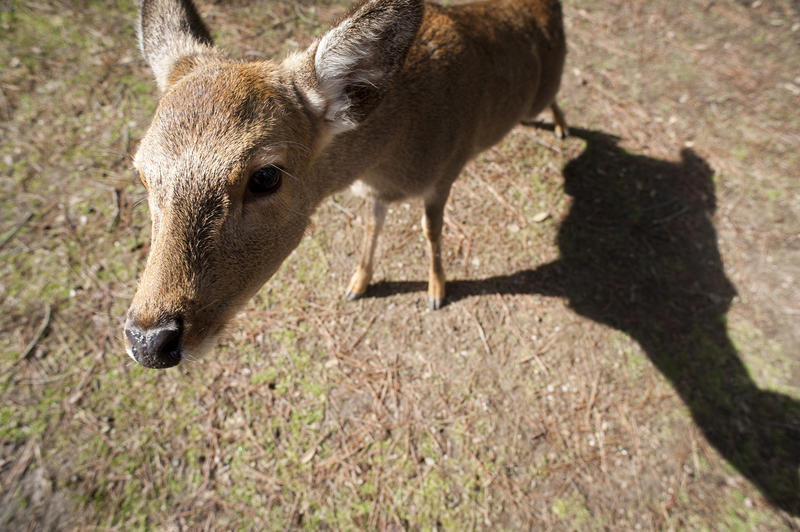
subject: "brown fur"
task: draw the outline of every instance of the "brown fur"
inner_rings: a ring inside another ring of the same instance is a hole
[[[140,36],[144,53],[153,66],[163,96],[134,161],[148,188],[153,225],[151,251],[129,313],[128,325],[145,334],[169,320],[180,319],[182,354],[196,352],[273,273],[297,245],[313,211],[325,197],[360,180],[359,188],[374,200],[374,220],[368,225],[361,262],[347,292],[353,298],[364,293],[371,277],[375,244],[387,202],[420,196],[426,205],[422,221],[431,254],[429,292],[432,307],[439,308],[444,298],[444,272],[440,257],[442,214],[451,185],[469,159],[500,140],[514,125],[551,107],[559,128],[567,128],[554,102],[566,54],[560,4],[557,0],[500,0],[450,7],[421,3],[417,0],[369,0],[309,49],[282,62],[231,62],[210,45],[198,16],[183,24],[175,13],[197,13],[189,0],[144,0]],[[286,169],[280,189],[273,195],[255,198],[247,189],[252,172],[271,163]],[[187,45],[187,31],[198,39]],[[158,18],[161,9],[171,16]]]

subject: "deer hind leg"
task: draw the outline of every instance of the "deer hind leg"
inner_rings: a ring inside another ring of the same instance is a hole
[[[346,296],[348,300],[354,300],[364,295],[369,285],[373,273],[374,263],[374,257],[378,236],[383,226],[386,212],[386,205],[382,200],[375,198],[373,204],[372,217],[366,224],[359,265],[350,282]]]
[[[566,138],[569,134],[569,132],[564,115],[562,111],[555,101],[550,106],[553,115],[554,123],[554,131],[557,138],[562,139]]]
[[[428,244],[429,264],[428,301],[430,310],[437,310],[445,305],[445,276],[441,258],[441,238],[444,208],[447,200],[448,192],[433,199],[426,199],[424,212],[421,224]]]

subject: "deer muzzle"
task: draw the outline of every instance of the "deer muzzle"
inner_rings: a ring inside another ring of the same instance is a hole
[[[128,341],[127,352],[136,362],[148,368],[161,369],[171,367],[179,364],[183,357],[181,346],[181,338],[183,334],[183,324],[181,318],[169,318],[161,320],[151,328],[143,328],[136,324],[133,314],[131,312],[125,326],[125,335]]]

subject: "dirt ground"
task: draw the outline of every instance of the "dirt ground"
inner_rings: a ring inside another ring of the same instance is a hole
[[[0,528],[20,530],[93,529],[669,530],[674,529],[799,530],[800,519],[800,1],[720,0],[564,0],[570,54],[559,99],[573,130],[569,140],[556,141],[549,122],[520,126],[466,168],[447,207],[444,237],[450,303],[438,312],[426,310],[425,255],[417,203],[392,205],[380,246],[378,270],[367,298],[351,303],[343,299],[363,225],[361,201],[342,193],[323,204],[301,246],[237,318],[206,358],[171,370],[155,372],[134,365],[122,349],[121,324],[149,247],[149,218],[144,191],[129,162],[156,104],[157,91],[135,43],[135,3],[0,0],[0,378]],[[235,1],[198,3],[220,46],[247,59],[278,57],[307,45],[347,8],[346,2]]]

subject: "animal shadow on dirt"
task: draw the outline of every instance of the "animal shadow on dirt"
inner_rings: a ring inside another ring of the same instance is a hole
[[[712,168],[692,150],[682,149],[679,163],[629,153],[617,145],[618,139],[602,132],[572,128],[571,134],[586,141],[586,149],[563,168],[564,188],[574,201],[558,232],[559,260],[512,274],[477,280],[455,280],[447,283],[449,303],[478,294],[537,294],[567,298],[572,309],[581,315],[627,333],[637,341],[683,399],[706,438],[738,471],[751,480],[772,503],[795,515],[800,515],[800,402],[782,394],[759,389],[748,373],[727,333],[726,314],[736,291],[724,272],[712,216],[716,208]],[[366,297],[384,297],[394,293],[424,290],[424,282],[382,282],[372,287]]]

